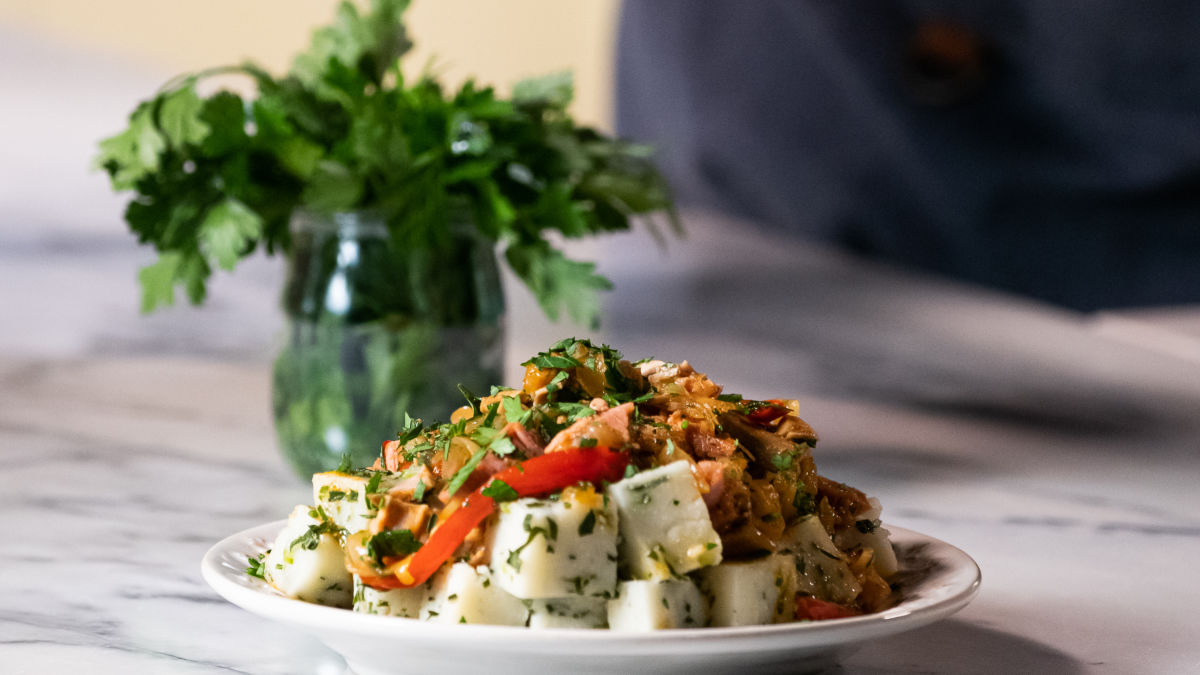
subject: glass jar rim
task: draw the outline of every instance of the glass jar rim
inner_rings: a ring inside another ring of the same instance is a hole
[[[292,213],[288,229],[293,233],[308,232],[328,234],[336,233],[342,236],[353,238],[385,238],[389,236],[389,231],[385,220],[381,212],[370,210],[337,212],[330,214],[322,214],[307,210],[298,209]]]

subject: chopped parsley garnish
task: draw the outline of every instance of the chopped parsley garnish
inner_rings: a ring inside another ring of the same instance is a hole
[[[248,556],[247,560],[248,566],[244,572],[250,576],[265,580],[265,558],[270,551],[269,549],[255,556]]]
[[[744,398],[740,394],[732,393],[727,394],[721,394],[716,397],[718,400],[726,402],[737,403],[741,402]]]
[[[577,446],[580,448],[588,448],[597,446],[598,442],[596,438],[583,438],[578,441]]]
[[[367,552],[382,567],[384,557],[404,557],[416,552],[422,545],[409,529],[401,530],[389,530],[381,532],[371,537],[367,543]]]
[[[798,485],[793,500],[793,505],[801,515],[809,515],[817,512],[817,505],[814,497],[799,486]]]
[[[592,535],[596,522],[596,516],[595,511],[589,510],[587,514],[578,527],[578,534],[582,536]]]
[[[460,383],[456,386],[465,399],[468,405],[472,410],[472,417],[480,413],[480,399],[463,384]]]
[[[416,438],[424,430],[420,419],[414,419],[405,412],[405,417],[404,426],[398,434],[399,443],[403,445]]]
[[[307,550],[315,550],[318,546],[320,542],[320,537],[327,534],[336,537],[341,535],[342,529],[332,522],[327,520],[323,520],[320,522],[309,526],[305,532],[294,540],[289,545],[288,550],[292,550],[298,547]],[[324,515],[322,510],[321,515]]]
[[[563,370],[556,373],[550,381],[545,386],[549,400],[554,401],[554,395],[558,392],[561,387],[562,383],[568,379],[569,375],[567,371]]]
[[[517,449],[511,438],[506,435],[499,435],[493,442],[488,445],[488,449],[498,456],[506,456],[516,452]]]
[[[776,454],[771,457],[771,463],[776,471],[784,471],[792,467],[795,457],[795,451],[787,451]]]
[[[519,496],[516,490],[500,479],[493,479],[490,484],[481,491],[482,495],[491,498],[497,502],[506,502],[516,500]]]
[[[505,396],[501,401],[505,417],[505,421],[510,423],[515,422],[520,423],[526,412],[522,406],[519,397],[515,396]]]
[[[645,483],[627,486],[627,489],[632,492],[640,492],[650,490],[669,481],[669,476],[661,476]]]
[[[525,542],[515,549],[510,551],[505,562],[517,572],[520,572],[522,561],[520,555],[523,550],[530,545],[540,533],[547,542],[557,539],[557,523],[551,519],[548,520],[549,529],[540,527],[536,527],[532,525],[532,514],[527,514],[524,519],[523,524],[523,529],[529,533]]]
[[[352,469],[352,462],[350,453],[347,452],[342,455],[341,459],[336,471],[340,473],[349,473]]]
[[[384,475],[383,472],[373,472],[368,480],[364,491],[368,494],[375,494],[380,492],[379,488]]]
[[[470,458],[453,476],[447,487],[447,494],[452,495],[456,493],[466,481],[488,452],[486,448],[481,448],[474,453]]]
[[[877,520],[870,520],[865,519],[856,521],[855,526],[858,531],[862,533],[867,534],[874,532],[880,526],[880,522]]]
[[[500,402],[494,402],[488,407],[487,414],[482,422],[480,428],[490,428],[493,424],[500,407]]]
[[[524,366],[533,365],[540,369],[567,369],[584,366],[574,358],[568,356],[543,352],[531,359],[520,364]]]

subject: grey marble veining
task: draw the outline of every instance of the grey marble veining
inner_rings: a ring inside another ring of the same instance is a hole
[[[268,383],[265,367],[150,356],[14,364],[0,360],[0,511],[21,529],[0,551],[0,658],[7,672],[233,672],[266,673],[341,672],[340,660],[310,638],[259,619],[219,599],[199,580],[198,560],[208,546],[229,533],[281,516],[308,496],[304,484],[288,474],[275,453],[265,410]],[[1076,434],[903,406],[813,397],[802,399],[802,411],[824,434],[817,458],[823,473],[865,488],[883,500],[888,521],[948,540],[974,555],[984,571],[984,588],[976,602],[951,621],[864,646],[839,666],[845,672],[1003,673],[1008,672],[1188,672],[1198,657],[1193,641],[1196,588],[1179,579],[1180,563],[1200,555],[1200,513],[1191,484],[1200,467],[1193,428],[1162,429],[1151,437]]]

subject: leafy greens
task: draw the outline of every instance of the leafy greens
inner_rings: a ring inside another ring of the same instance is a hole
[[[343,1],[332,24],[316,31],[287,74],[277,78],[251,62],[179,77],[133,111],[127,129],[101,142],[96,164],[108,173],[114,190],[135,192],[124,217],[139,241],[157,248],[158,260],[140,271],[143,312],[174,303],[175,289],[182,286],[193,304],[202,302],[214,267],[228,270],[260,248],[270,253],[289,249],[288,222],[296,209],[325,214],[359,210],[378,212],[386,219],[393,242],[406,249],[435,250],[448,245],[451,218],[465,210],[482,235],[501,245],[510,268],[529,287],[548,316],[556,320],[564,309],[574,320],[594,323],[599,310],[597,292],[612,287],[591,263],[569,259],[545,238],[551,231],[569,239],[628,229],[632,216],[662,212],[678,227],[667,186],[650,160],[648,150],[575,124],[567,110],[574,91],[569,72],[517,83],[509,100],[470,80],[449,92],[429,73],[407,83],[399,64],[412,45],[402,20],[409,0],[373,0],[367,12]],[[234,73],[250,77],[258,92],[249,100],[227,90],[201,97],[196,85],[207,76]]]

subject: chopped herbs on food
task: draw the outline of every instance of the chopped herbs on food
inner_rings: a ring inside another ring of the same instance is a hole
[[[517,491],[500,479],[493,479],[481,492],[482,495],[493,499],[497,502],[505,502],[512,501],[520,497]]]
[[[256,556],[248,556],[247,560],[248,566],[244,572],[250,576],[265,580],[266,579],[265,568],[265,559],[271,550],[264,551]]]
[[[381,567],[384,563],[384,557],[401,558],[416,552],[423,546],[410,530],[401,529],[399,530],[387,530],[374,535],[367,541],[367,552]]]

